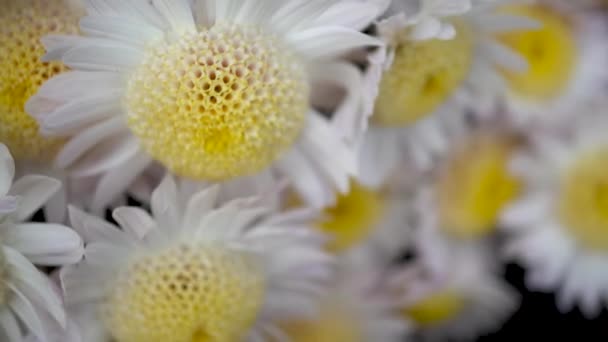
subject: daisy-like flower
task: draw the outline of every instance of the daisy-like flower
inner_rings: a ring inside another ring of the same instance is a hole
[[[529,30],[520,30],[503,33],[497,36],[500,41],[524,57],[530,67],[525,71],[503,71],[508,89],[506,101],[515,123],[524,125],[532,123],[553,123],[576,114],[576,109],[584,103],[593,101],[604,88],[608,75],[603,66],[608,57],[608,44],[604,43],[608,32],[604,15],[583,10],[578,2],[566,1],[540,1],[529,1],[504,7],[501,12],[527,17],[540,23],[540,27]]]
[[[336,203],[324,209],[317,220],[316,228],[328,236],[327,250],[335,254],[342,255],[357,254],[366,250],[369,240],[379,238],[387,231],[393,231],[401,227],[405,216],[402,209],[405,205],[401,198],[393,194],[386,189],[374,189],[364,186],[353,180],[351,183],[349,192],[338,197]]]
[[[415,206],[420,215],[430,219],[419,222],[439,231],[447,237],[463,241],[474,241],[483,239],[496,233],[500,215],[506,206],[516,199],[520,192],[521,182],[509,169],[509,163],[520,142],[508,132],[490,128],[474,130],[469,136],[453,144],[446,152],[436,169],[427,178],[423,185],[418,187],[417,201]]]
[[[403,341],[410,331],[407,322],[403,320],[400,314],[400,309],[379,284],[380,278],[375,270],[350,265],[345,267],[335,280],[331,290],[322,300],[320,313],[314,317],[303,320],[288,322],[284,325],[286,340],[296,342],[328,342],[332,341],[349,342],[378,341],[387,342],[394,342]]]
[[[499,68],[518,70],[526,67],[521,58],[497,42],[494,36],[495,32],[506,32],[522,27],[535,26],[533,22],[515,16],[500,14],[490,5],[456,1],[454,8],[447,4],[440,6],[440,1],[429,1],[451,13],[461,13],[472,5],[476,5],[469,11],[460,15],[452,15],[443,19],[446,24],[430,24],[437,32],[423,24],[412,27],[403,13],[392,16],[378,25],[378,33],[389,45],[390,63],[382,78],[374,112],[370,120],[370,126],[361,150],[360,163],[363,183],[372,186],[377,186],[403,163],[413,163],[424,170],[432,165],[433,154],[442,151],[453,136],[459,136],[466,129],[465,114],[470,111],[480,111],[489,107],[503,88]],[[425,40],[414,39],[413,35],[433,38]],[[430,34],[419,34],[426,30],[430,30]]]
[[[396,270],[390,277],[389,288],[394,289],[401,297],[402,312],[405,318],[413,323],[414,334],[424,341],[438,341],[455,340],[470,341],[479,336],[498,330],[503,323],[517,308],[519,299],[515,291],[496,275],[495,257],[491,254],[485,245],[470,245],[465,247],[453,244],[428,230],[420,230],[416,235],[415,241],[419,258],[412,264]]]
[[[6,145],[15,159],[17,174],[21,175],[30,173],[43,174],[65,180],[65,176],[53,167],[52,162],[65,140],[57,137],[44,137],[39,132],[39,126],[35,119],[25,112],[25,102],[35,94],[43,83],[54,76],[66,71],[67,67],[59,62],[41,62],[45,49],[39,39],[48,34],[74,34],[78,32],[78,17],[84,14],[84,9],[76,0],[28,0],[20,1],[2,0],[0,4],[0,74],[0,142]],[[68,193],[72,184],[64,182],[64,185],[44,207],[48,221],[59,222],[63,221]]]
[[[36,116],[43,131],[50,136],[67,137],[68,141],[57,157],[58,165],[102,176],[94,198],[94,209],[102,206],[118,194],[154,160],[179,176],[195,180],[224,181],[266,172],[278,173],[290,179],[306,201],[317,207],[333,201],[335,190],[347,191],[349,176],[356,172],[355,153],[337,128],[311,106],[311,85],[320,80],[348,78],[356,82],[362,78],[354,66],[338,60],[338,56],[357,48],[382,45],[378,40],[357,31],[363,21],[371,22],[376,15],[375,6],[363,1],[287,1],[143,0],[109,1],[88,1],[88,15],[81,20],[82,36],[50,36],[44,39],[48,52],[44,60],[59,59],[75,71],[51,79],[27,105],[28,112]],[[365,112],[336,110],[341,114],[337,120],[351,127],[366,119]],[[343,102],[344,107],[357,108],[349,102]],[[360,97],[349,96],[350,101],[361,101]],[[342,12],[346,7],[350,13],[347,17]]]
[[[66,318],[59,292],[52,284],[50,280],[36,268],[34,264],[42,266],[59,266],[76,262],[82,258],[83,250],[82,241],[76,232],[65,226],[57,224],[27,222],[26,220],[62,186],[58,181],[47,177],[30,175],[22,177],[13,183],[14,169],[14,162],[6,147],[0,143],[0,337],[1,341],[16,342],[23,341],[23,327],[43,341],[46,337],[46,328],[53,323],[47,320],[54,320],[65,327]]]
[[[513,161],[512,167],[525,181],[525,192],[520,200],[506,210],[502,218],[502,223],[509,235],[506,248],[506,254],[528,268],[526,282],[530,288],[547,291],[556,291],[558,308],[565,312],[578,305],[585,315],[591,317],[597,315],[601,309],[607,305],[608,275],[605,266],[608,261],[608,219],[606,215],[608,208],[608,179],[606,173],[608,162],[608,140],[604,131],[608,123],[605,118],[605,105],[596,110],[604,116],[581,121],[564,129],[534,133],[534,148],[520,153]]]
[[[297,319],[316,313],[315,299],[324,292],[325,283],[331,278],[331,258],[321,250],[325,237],[309,228],[308,222],[310,213],[298,211],[275,214],[268,211],[258,198],[237,199],[216,207],[218,187],[211,187],[184,198],[171,177],[167,177],[155,191],[151,199],[152,216],[137,207],[116,208],[112,214],[123,230],[100,219],[86,214],[75,208],[70,208],[71,219],[87,243],[84,260],[75,266],[64,268],[61,275],[67,309],[84,341],[150,342],[157,341],[238,341],[244,339],[260,342],[264,337],[281,335],[277,324],[284,320]]]

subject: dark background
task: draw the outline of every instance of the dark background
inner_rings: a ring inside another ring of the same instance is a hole
[[[593,342],[597,341],[608,342],[608,313],[605,309],[600,316],[592,320],[584,318],[578,310],[565,314],[558,312],[554,302],[554,295],[545,293],[531,292],[524,287],[524,270],[516,265],[506,265],[506,280],[522,294],[522,305],[512,318],[507,322],[499,332],[482,337],[477,341],[484,342],[507,341],[516,341],[539,338],[539,342],[550,341],[554,339],[570,341]]]

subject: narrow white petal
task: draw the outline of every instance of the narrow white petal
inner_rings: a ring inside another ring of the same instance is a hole
[[[115,117],[90,127],[86,129],[68,141],[56,158],[56,165],[60,168],[66,168],[73,163],[84,154],[91,149],[101,141],[120,132],[124,127],[123,117]]]
[[[335,25],[347,27],[359,31],[363,30],[375,20],[383,9],[382,6],[368,2],[356,1],[345,1],[336,3],[315,20],[315,25]]]
[[[40,265],[56,265],[55,261],[60,260],[64,263],[73,263],[79,261],[83,253],[83,243],[79,235],[72,229],[63,225],[47,223],[24,223],[13,226],[6,231],[6,236],[7,244],[20,252],[34,263]]]
[[[46,176],[26,175],[16,181],[11,189],[10,194],[19,197],[20,200],[17,212],[17,217],[19,221],[24,221],[32,215],[55,194],[58,192],[62,185],[60,181]]]
[[[3,252],[7,258],[7,263],[13,267],[14,271],[11,281],[29,298],[41,304],[60,325],[65,326],[66,320],[65,312],[57,289],[54,288],[50,280],[44,275],[29,261],[22,255],[14,249],[4,247]]]
[[[6,283],[15,296],[9,302],[9,306],[29,330],[38,338],[42,341],[46,341],[46,336],[44,328],[40,318],[34,306],[16,286],[10,283]]]
[[[164,38],[164,32],[158,28],[140,21],[129,21],[124,18],[105,15],[107,16],[88,16],[81,19],[80,26],[83,33],[102,38],[114,39],[119,41],[144,47],[146,45]]]
[[[121,207],[114,210],[112,214],[113,217],[125,231],[130,234],[136,239],[142,239],[148,232],[156,227],[156,222],[152,219],[148,213],[141,209],[136,207]]]
[[[288,37],[289,42],[299,51],[305,56],[312,59],[318,59],[334,57],[353,49],[367,47],[376,47],[382,45],[381,41],[375,38],[353,30],[337,26],[328,26],[308,29],[292,33]]]
[[[0,325],[2,328],[0,333],[5,334],[0,336],[5,336],[8,338],[8,342],[21,341],[23,337],[21,332],[21,328],[20,328],[16,319],[13,313],[7,308],[3,308],[0,312]]]
[[[279,32],[284,32],[301,28],[309,28],[327,9],[333,5],[334,1],[320,0],[310,0],[306,1],[296,0],[292,0],[291,3],[288,3],[276,12],[270,20],[270,25]]]
[[[62,58],[63,63],[72,68],[90,71],[103,71],[122,72],[130,70],[137,66],[143,57],[143,51],[132,46],[118,43],[113,41],[97,42],[89,44],[81,44],[67,51]]]
[[[162,15],[170,24],[175,32],[179,34],[183,34],[189,32],[196,32],[196,26],[189,0],[152,0],[152,4],[157,8]]]
[[[216,185],[207,188],[193,195],[188,202],[184,217],[184,227],[187,228],[200,226],[200,223],[205,215],[206,215],[215,207],[219,193],[220,187]]]
[[[123,232],[117,227],[98,217],[86,213],[80,209],[73,206],[69,206],[68,211],[71,225],[82,237],[87,244],[95,242],[103,242],[114,245],[119,246],[125,245],[129,242]]]
[[[175,229],[179,229],[182,223],[178,206],[177,186],[174,179],[171,175],[167,174],[164,178],[161,183],[154,191],[151,198],[151,208],[154,219],[157,220],[160,231],[165,231]]]
[[[129,185],[149,166],[152,161],[148,156],[142,153],[140,153],[124,163],[124,166],[108,171],[101,179],[96,188],[91,205],[91,210],[97,213],[101,213],[105,207],[123,193],[125,193]]]
[[[4,144],[0,144],[0,196],[3,196],[7,194],[11,187],[14,176],[15,171],[15,167],[13,159],[8,149]]]
[[[103,142],[90,150],[86,154],[70,167],[71,175],[75,177],[86,177],[98,175],[115,168],[120,167],[125,163],[135,157],[138,153],[142,153],[138,140],[129,135],[122,135],[112,139],[107,139]]]

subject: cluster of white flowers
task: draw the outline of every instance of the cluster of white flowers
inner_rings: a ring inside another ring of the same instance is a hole
[[[526,268],[526,284],[530,289],[556,293],[557,307],[564,313],[577,307],[590,319],[608,306],[608,117],[608,2],[553,0],[0,0],[0,341],[64,342],[413,341],[471,340],[498,330],[519,306],[519,295],[503,278],[505,262],[517,262]]]

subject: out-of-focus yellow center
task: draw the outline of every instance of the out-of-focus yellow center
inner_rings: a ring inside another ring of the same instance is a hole
[[[44,63],[39,60],[46,52],[39,39],[48,34],[73,34],[78,32],[78,19],[80,12],[63,0],[0,0],[0,142],[5,143],[16,160],[35,161],[50,161],[62,145],[62,140],[41,137],[38,132],[38,124],[32,117],[25,113],[24,104],[46,80],[66,70],[65,66],[59,62]]]
[[[454,290],[443,290],[427,297],[410,306],[404,310],[404,315],[418,324],[422,326],[431,326],[440,324],[453,318],[460,314],[466,306],[466,299]]]
[[[319,228],[333,237],[328,246],[331,251],[338,252],[344,251],[365,240],[372,232],[376,224],[381,218],[383,211],[383,199],[380,193],[367,188],[355,182],[351,182],[350,192],[339,196],[336,203],[333,207],[327,208],[324,212],[324,219],[319,223]]]
[[[558,216],[562,224],[579,242],[588,247],[604,251],[608,250],[608,146],[583,155],[570,166],[563,175],[558,201]]]
[[[471,28],[462,22],[454,22],[458,34],[451,40],[444,40],[410,41],[402,43],[396,48],[393,64],[383,76],[372,122],[377,125],[384,126],[403,126],[410,125],[431,114],[449,99],[463,82],[470,70],[474,51],[473,40]]]
[[[514,147],[514,142],[505,137],[494,135],[480,135],[472,137],[456,150],[439,175],[436,185],[436,191],[441,227],[451,235],[461,238],[479,238],[495,231],[498,216],[505,205],[516,197],[520,188],[520,181],[511,174],[508,169],[508,163]]]
[[[230,249],[184,243],[157,253],[138,257],[120,274],[102,310],[103,315],[107,328],[117,342],[229,342],[242,340],[255,322],[263,300],[265,285],[263,271],[251,256]]]
[[[283,328],[291,342],[366,342],[361,326],[367,322],[360,322],[356,317],[354,313],[350,312],[344,307],[336,303],[326,304],[322,308],[318,316],[311,320],[305,321],[291,322]]]
[[[309,89],[304,66],[290,50],[273,35],[252,27],[228,26],[217,25],[196,33],[186,35],[175,41],[161,44],[151,49],[129,80],[126,101],[128,111],[127,122],[132,131],[140,140],[146,151],[176,174],[194,179],[223,180],[256,173],[267,167],[295,142],[304,124],[308,105]]]
[[[530,30],[515,30],[501,35],[500,40],[526,59],[529,65],[526,72],[503,71],[513,93],[520,97],[531,100],[542,101],[549,100],[561,94],[568,86],[575,71],[578,50],[573,26],[561,15],[548,7],[541,5],[518,5],[506,7],[505,11],[513,14],[531,18],[539,22],[541,28]]]

